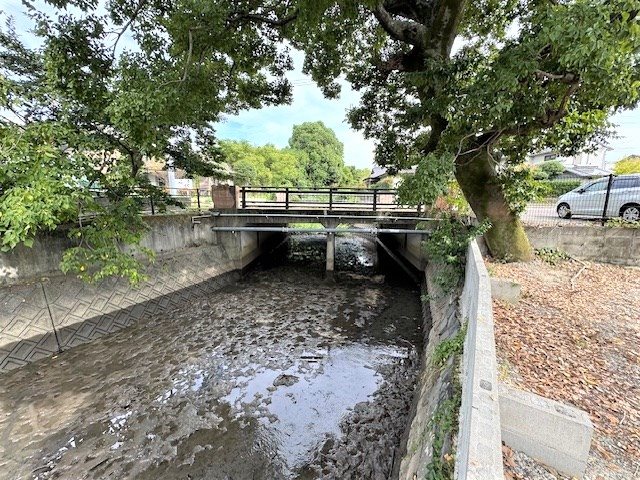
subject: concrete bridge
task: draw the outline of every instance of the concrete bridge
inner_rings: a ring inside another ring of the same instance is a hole
[[[374,235],[378,244],[404,268],[402,261],[395,256],[387,244],[392,238],[396,248],[400,242],[404,251],[415,251],[415,261],[409,260],[417,268],[424,268],[420,263],[420,243],[429,230],[424,228],[417,228],[419,223],[434,220],[422,214],[419,209],[401,205],[397,202],[397,191],[392,189],[346,188],[329,187],[321,188],[255,187],[217,186],[212,189],[214,208],[211,214],[202,217],[213,218],[212,231],[239,233],[241,243],[243,233],[255,234],[260,244],[260,235],[299,233],[311,233],[327,235],[326,272],[333,273],[335,264],[335,235],[343,233],[361,233]],[[308,226],[319,223],[322,227]],[[383,241],[384,236],[388,238],[387,243]]]

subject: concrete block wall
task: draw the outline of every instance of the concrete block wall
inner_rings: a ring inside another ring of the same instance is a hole
[[[142,243],[156,252],[155,262],[148,269],[149,280],[133,288],[126,280],[110,278],[95,284],[88,284],[71,275],[64,275],[57,268],[64,249],[71,245],[62,231],[38,239],[33,249],[20,249],[0,256],[0,268],[12,273],[3,276],[0,285],[0,372],[17,367],[92,340],[125,327],[136,321],[199,296],[208,295],[238,277],[240,271],[258,256],[270,244],[268,234],[263,234],[261,240],[254,232],[244,235],[225,233],[214,234],[210,229],[211,223],[203,220],[201,224],[193,224],[189,214],[146,218],[151,228]]]
[[[458,440],[456,452],[455,478],[462,480],[498,480],[504,478],[501,443],[499,395],[497,377],[497,367],[491,297],[490,279],[477,243],[473,240],[468,247],[464,286],[460,302],[461,316],[467,327],[462,364],[462,401],[460,411]]]
[[[596,224],[592,226],[563,225],[549,226],[526,226],[525,228],[530,241],[534,248],[553,248],[562,250],[570,255],[583,260],[590,260],[608,263],[635,266],[640,266],[640,229],[616,227],[604,227]]]
[[[503,385],[499,385],[502,440],[505,444],[516,450],[524,452],[531,457],[571,478],[582,478],[586,470],[593,432],[593,425],[587,413],[574,407],[551,400],[532,393],[519,390]]]

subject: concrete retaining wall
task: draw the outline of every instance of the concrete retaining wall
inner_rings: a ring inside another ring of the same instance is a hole
[[[477,243],[473,241],[468,247],[465,274],[465,282],[460,302],[461,315],[467,327],[462,366],[462,401],[460,409],[459,432],[456,453],[456,479],[467,480],[504,479],[501,442],[499,396],[497,378],[497,369],[490,283],[489,276]]]
[[[57,269],[63,250],[71,245],[62,231],[37,240],[33,249],[20,248],[8,254],[0,254],[0,267],[6,274],[0,278],[4,286],[0,287],[0,371],[18,367],[125,327],[136,321],[199,296],[207,295],[238,277],[240,271],[272,243],[270,234],[241,233],[213,233],[210,229],[211,223],[205,219],[199,224],[192,224],[190,215],[174,215],[161,217],[146,217],[151,229],[142,243],[156,252],[156,260],[148,269],[149,280],[136,287],[131,287],[126,280],[110,278],[90,285],[71,275],[64,275]]]
[[[418,384],[412,421],[409,427],[406,452],[401,462],[399,476],[400,480],[413,480],[417,478],[426,478],[435,453],[439,453],[444,456],[455,451],[455,479],[499,480],[503,479],[499,401],[489,277],[476,242],[472,242],[468,249],[466,270],[463,288],[445,294],[436,281],[442,270],[429,263],[425,269],[425,281],[429,295],[425,315],[424,330],[426,338],[422,372]],[[456,445],[451,435],[438,430],[440,426],[433,421],[434,415],[443,403],[458,394],[454,385],[455,375],[459,375],[462,388],[458,435]],[[464,322],[468,324],[461,365],[455,365],[453,356],[441,370],[434,365],[432,359],[437,346],[442,342],[455,336]],[[434,453],[434,440],[439,434],[444,445],[441,451]]]
[[[525,226],[530,241],[534,248],[554,248],[564,251],[570,255],[580,259],[597,261],[616,264],[640,266],[640,229],[613,227],[603,227],[599,225],[584,226],[561,225],[563,226]]]
[[[555,469],[564,475],[573,478],[583,478],[587,466],[593,432],[593,425],[587,413],[574,407],[551,400],[532,393],[515,389],[504,385],[500,385],[500,409],[502,438],[505,444]]]

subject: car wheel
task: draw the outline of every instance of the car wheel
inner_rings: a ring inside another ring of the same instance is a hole
[[[621,217],[626,221],[640,221],[640,205],[626,205],[621,210]]]
[[[561,203],[557,208],[557,213],[560,218],[566,219],[570,219],[572,215],[571,210],[568,204],[566,203]]]

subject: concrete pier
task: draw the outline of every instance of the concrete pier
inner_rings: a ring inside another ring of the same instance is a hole
[[[327,233],[326,238],[326,270],[327,274],[331,275],[334,271],[335,261],[335,233]]]

